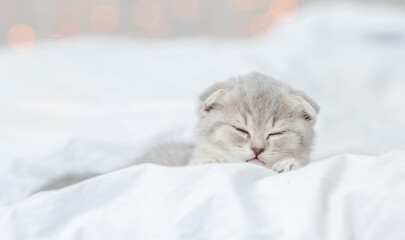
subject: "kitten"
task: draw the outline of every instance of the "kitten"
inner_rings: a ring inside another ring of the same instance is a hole
[[[200,97],[199,108],[200,119],[196,131],[196,139],[195,146],[183,144],[174,144],[164,145],[145,154],[138,163],[151,162],[175,166],[214,163],[225,163],[246,162],[261,165],[277,172],[283,172],[303,167],[309,162],[314,136],[313,128],[320,107],[304,93],[293,89],[285,84],[259,73],[252,73],[238,78],[233,78],[228,81],[215,84],[202,93]]]
[[[256,164],[269,168],[279,173],[303,167],[309,162],[314,135],[313,129],[319,109],[318,105],[304,93],[293,89],[285,84],[259,73],[252,73],[228,81],[215,84],[201,94],[199,104],[199,111],[200,119],[196,129],[196,138],[195,145],[182,143],[170,143],[155,147],[146,152],[136,163],[154,163],[171,166],[178,166],[217,163],[229,163],[244,162]],[[40,190],[46,190],[60,188],[83,180],[95,175],[90,173],[88,176],[67,176],[57,180],[48,186]]]

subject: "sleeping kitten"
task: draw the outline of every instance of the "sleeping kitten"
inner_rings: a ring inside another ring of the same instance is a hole
[[[196,131],[196,140],[195,145],[182,143],[170,143],[155,147],[146,152],[136,163],[154,163],[171,166],[180,166],[213,163],[229,163],[244,162],[256,164],[269,168],[279,173],[303,167],[309,162],[314,135],[313,129],[319,109],[318,105],[305,94],[260,73],[252,73],[224,82],[215,84],[201,94],[199,104],[199,111],[200,119]],[[94,176],[93,173],[86,176],[76,175],[62,177],[39,190],[47,190],[60,188]]]
[[[196,139],[195,146],[183,144],[167,144],[148,152],[137,163],[152,162],[167,165],[191,165],[213,163],[225,163],[246,162],[261,165],[277,172],[284,172],[303,167],[309,162],[314,135],[313,129],[319,109],[318,105],[304,93],[293,89],[285,84],[259,73],[252,73],[228,81],[215,84],[201,94],[199,105],[200,120],[196,130]]]

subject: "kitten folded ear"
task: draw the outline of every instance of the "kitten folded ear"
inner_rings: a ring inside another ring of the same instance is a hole
[[[296,101],[299,107],[302,112],[302,117],[307,121],[311,123],[312,125],[315,124],[317,115],[319,113],[320,109],[318,105],[310,98],[303,93],[299,93],[298,96],[295,97],[295,101]]]
[[[205,115],[216,107],[216,105],[222,104],[226,101],[228,94],[228,93],[226,90],[222,89],[218,89],[207,97],[208,98],[202,99],[201,98],[201,102],[202,100],[200,110],[201,115]]]

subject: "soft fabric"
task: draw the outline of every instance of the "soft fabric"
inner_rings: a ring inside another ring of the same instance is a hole
[[[393,152],[377,157],[370,157],[354,155],[340,155],[310,165],[302,169],[282,174],[278,174],[266,168],[246,163],[204,165],[188,167],[167,167],[151,164],[144,164],[107,174],[58,190],[38,193],[24,200],[0,209],[0,226],[2,239],[161,239],[169,240],[208,239],[364,239],[372,240],[389,239],[405,239],[403,228],[405,224],[405,152]]]
[[[219,239],[404,239],[404,190],[405,81],[405,12],[402,8],[345,3],[313,5],[302,9],[295,22],[275,25],[271,32],[250,40],[191,38],[160,41],[137,40],[132,38],[92,36],[38,42],[30,53],[16,53],[4,46],[0,50],[0,239],[21,239],[98,239]],[[154,165],[132,166],[147,149],[163,141],[191,141],[197,114],[197,98],[201,91],[215,82],[253,71],[263,72],[306,92],[322,107],[316,125],[317,134],[314,152],[314,163],[298,171],[277,175],[270,170],[255,165],[241,164],[212,165],[171,168]],[[100,176],[57,191],[36,192],[62,176],[87,174]]]

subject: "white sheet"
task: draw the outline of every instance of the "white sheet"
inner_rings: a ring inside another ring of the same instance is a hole
[[[42,192],[22,201],[0,209],[0,226],[2,239],[162,239],[170,240],[187,239],[329,239],[376,239],[405,239],[403,228],[405,224],[405,152],[393,152],[377,157],[368,157],[352,155],[342,155],[312,164],[302,169],[284,174],[278,174],[268,169],[250,164],[229,164],[188,167],[166,167],[150,164],[143,164],[100,176],[72,186],[55,191]]]
[[[77,237],[121,235],[133,239],[154,230],[154,234],[168,234],[167,238],[192,232],[225,238],[232,228],[245,232],[235,238],[261,236],[297,239],[300,233],[319,239],[361,235],[366,239],[382,239],[375,236],[403,237],[397,223],[403,223],[403,206],[397,202],[403,198],[398,189],[405,188],[401,177],[403,152],[392,153],[376,159],[364,155],[379,155],[395,150],[404,150],[405,120],[405,67],[405,11],[400,8],[348,4],[316,5],[302,10],[296,22],[278,26],[273,32],[254,40],[182,39],[150,42],[124,38],[110,38],[97,36],[55,41],[44,41],[26,54],[15,53],[5,47],[0,49],[0,235],[15,239],[26,239],[27,234],[46,239]],[[317,126],[318,135],[314,156],[315,160],[325,160],[293,173],[276,176],[269,170],[243,165],[209,166],[170,169],[151,165],[139,166],[105,175],[60,191],[42,193],[26,198],[51,181],[67,174],[106,173],[134,163],[137,156],[156,141],[191,140],[193,127],[196,123],[195,102],[199,93],[212,83],[252,71],[259,71],[276,77],[306,92],[320,104],[322,109]],[[159,202],[168,197],[167,205],[157,202],[163,212],[162,218],[155,218],[159,213],[145,204],[155,196]],[[159,194],[152,192],[144,198],[138,196],[155,186],[166,190]],[[163,219],[171,219],[166,222],[174,232],[160,232],[156,226],[163,226]],[[359,156],[326,158],[342,153],[355,153]],[[373,199],[367,209],[362,209],[368,198]],[[175,189],[165,188],[165,182],[174,184]],[[199,193],[193,192],[193,186],[204,189]],[[215,216],[214,211],[220,206],[225,208]],[[363,162],[368,169],[356,171]],[[286,179],[295,184],[286,188]],[[331,203],[334,207],[331,213],[326,203]],[[175,200],[185,203],[179,209]],[[381,195],[394,196],[386,201]],[[271,202],[261,203],[261,197]],[[141,231],[140,226],[150,227]],[[281,206],[269,203],[278,202]]]

